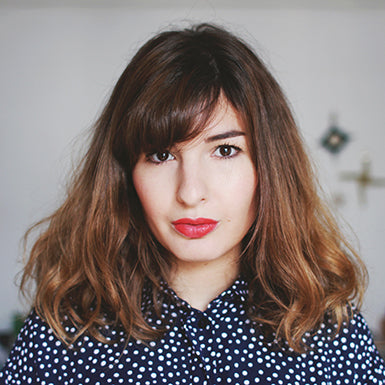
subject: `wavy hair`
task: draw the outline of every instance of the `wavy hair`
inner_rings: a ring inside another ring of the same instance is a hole
[[[162,32],[143,45],[123,72],[94,128],[90,146],[74,176],[63,205],[55,212],[37,225],[47,224],[32,248],[23,273],[21,288],[26,291],[28,281],[35,283],[34,305],[39,315],[47,321],[59,338],[69,343],[85,333],[103,341],[101,326],[109,323],[121,326],[129,337],[147,340],[156,338],[162,331],[149,327],[141,310],[142,292],[149,284],[155,299],[159,296],[161,279],[167,280],[170,268],[165,252],[149,230],[131,179],[132,171],[141,153],[159,150],[194,137],[205,128],[222,95],[235,108],[249,133],[253,159],[258,176],[256,220],[243,242],[240,271],[248,280],[250,317],[261,322],[297,351],[301,351],[305,333],[317,327],[327,312],[339,325],[350,316],[348,303],[361,301],[367,272],[359,258],[343,237],[330,213],[319,198],[314,175],[288,104],[279,86],[263,63],[247,44],[224,29],[209,24],[201,24],[188,29]],[[64,318],[76,326],[77,334],[69,335],[64,326]]]

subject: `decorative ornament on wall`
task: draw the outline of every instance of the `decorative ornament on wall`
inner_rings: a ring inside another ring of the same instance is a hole
[[[325,149],[334,156],[332,161],[335,163],[337,159],[335,155],[339,154],[346,146],[350,140],[349,134],[340,128],[337,122],[337,113],[329,113],[329,123],[328,128],[324,135],[320,138],[320,143],[324,149]],[[343,193],[338,191],[334,191],[331,196],[331,202],[334,207],[338,208],[342,206],[346,203],[346,199]],[[333,169],[337,168],[337,164],[334,164]]]
[[[346,145],[350,139],[349,135],[340,128],[337,124],[337,119],[335,114],[332,114],[330,120],[331,122],[327,131],[321,139],[321,145],[332,154],[336,154],[340,152]]]
[[[340,173],[341,180],[346,181],[353,181],[357,182],[358,186],[359,201],[362,203],[366,203],[366,191],[367,187],[371,186],[376,187],[385,187],[385,178],[381,177],[375,177],[371,175],[371,164],[370,159],[368,153],[365,153],[362,158],[361,165],[361,171],[357,172],[344,172]]]

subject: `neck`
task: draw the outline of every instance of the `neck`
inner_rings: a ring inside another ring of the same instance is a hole
[[[231,285],[239,274],[239,264],[235,261],[230,261],[225,265],[216,263],[216,261],[204,262],[187,262],[179,261],[171,274],[169,284],[179,297],[188,302],[193,308],[204,311],[210,302]]]

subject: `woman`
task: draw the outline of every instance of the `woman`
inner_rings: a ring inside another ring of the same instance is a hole
[[[31,281],[36,283],[34,307],[23,328],[0,378],[3,383],[64,383],[208,384],[221,383],[244,384],[385,384],[385,370],[364,320],[358,311],[365,281],[365,270],[359,258],[343,238],[331,216],[318,197],[312,171],[291,113],[279,86],[263,64],[247,45],[225,30],[209,25],[199,25],[189,30],[164,32],[154,37],[141,48],[122,74],[95,128],[93,138],[63,205],[47,220],[48,226],[34,245],[23,274],[22,289]]]

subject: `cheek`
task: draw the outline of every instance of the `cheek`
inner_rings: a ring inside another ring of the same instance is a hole
[[[240,202],[239,202],[242,207],[244,215],[246,216],[249,222],[253,222],[255,220],[257,213],[257,201],[256,192],[258,183],[258,179],[256,173],[253,169],[247,176],[243,177],[239,185],[240,187],[237,193],[238,198],[239,196]]]
[[[145,172],[139,168],[140,169],[134,169],[132,177],[134,187],[136,191],[138,197],[143,209],[145,215],[149,224],[160,215],[166,199],[164,186],[163,189],[161,184],[157,183],[153,175]]]
[[[152,194],[152,192],[148,184],[148,180],[139,167],[135,167],[133,171],[132,178],[133,184],[138,197],[144,211],[147,212],[149,204],[150,204],[153,199]]]

